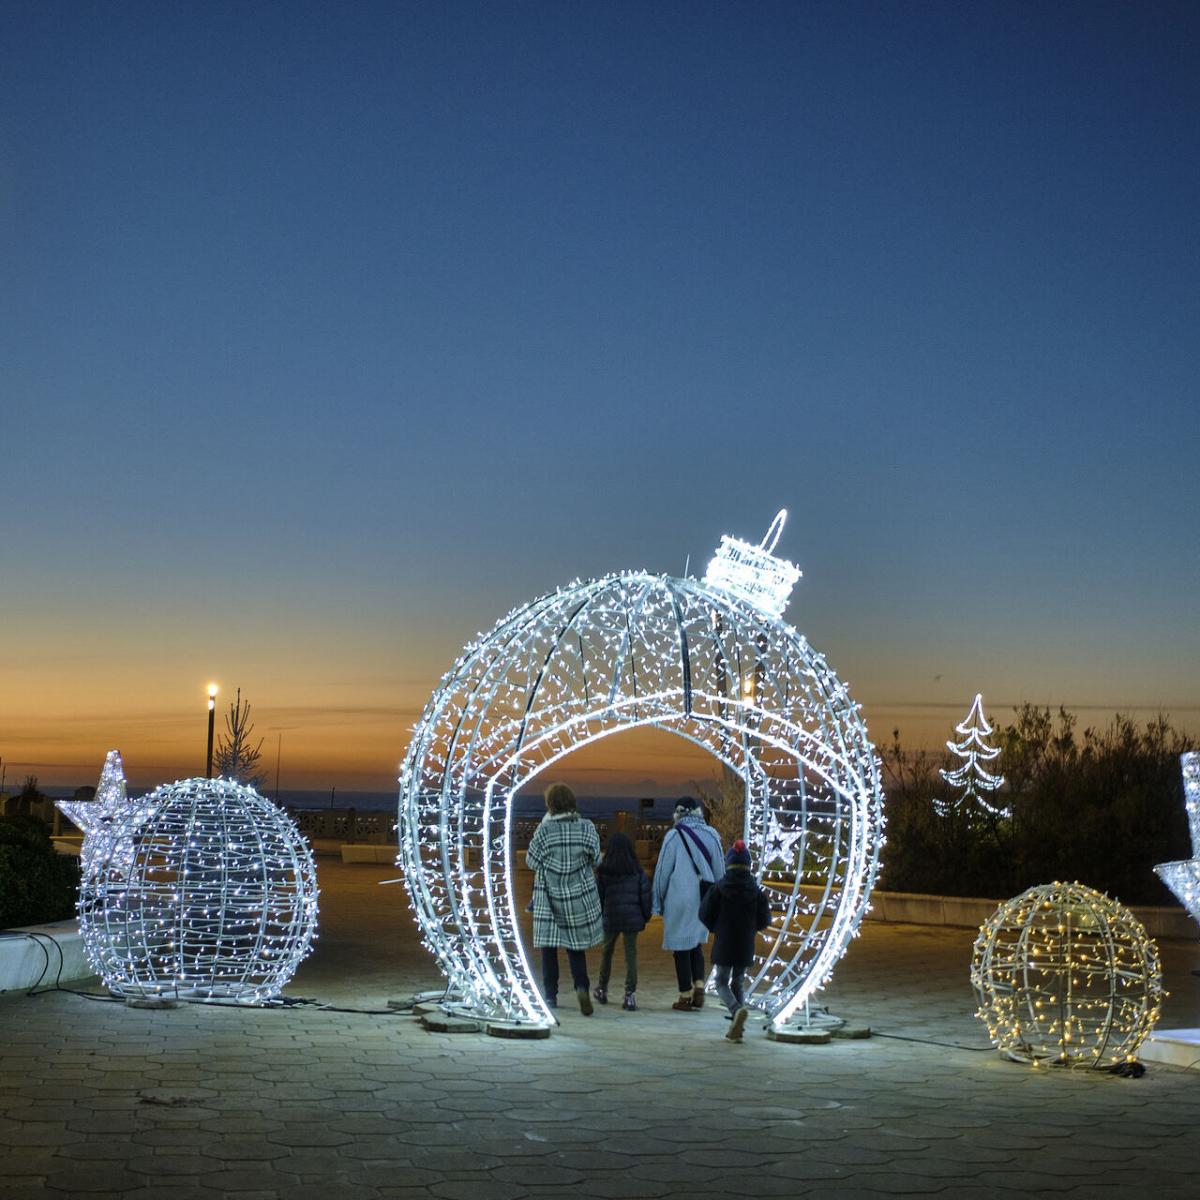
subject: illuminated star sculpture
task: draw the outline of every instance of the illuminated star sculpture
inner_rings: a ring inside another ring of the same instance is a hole
[[[763,843],[763,866],[766,867],[778,861],[783,863],[785,869],[792,864],[796,853],[795,849],[796,843],[802,841],[804,835],[803,830],[795,831],[784,830],[779,823],[777,812],[771,811],[768,816]]]
[[[107,753],[95,796],[92,800],[56,801],[56,807],[84,833],[84,840],[81,852],[81,866],[85,876],[93,869],[96,862],[103,858],[116,826],[135,806],[128,802],[121,752],[115,749]]]
[[[1187,813],[1193,853],[1192,859],[1161,864],[1155,867],[1155,871],[1181,902],[1193,919],[1200,922],[1200,752],[1189,752],[1181,755],[1181,764]]]

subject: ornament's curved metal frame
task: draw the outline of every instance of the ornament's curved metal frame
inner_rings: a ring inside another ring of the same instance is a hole
[[[883,812],[877,759],[858,710],[841,681],[801,635],[781,619],[725,590],[695,579],[632,573],[575,583],[518,608],[466,649],[434,693],[415,729],[399,780],[400,864],[425,945],[436,957],[461,1008],[475,1014],[552,1025],[522,941],[512,850],[513,797],[538,774],[583,745],[632,729],[651,726],[688,738],[738,773],[746,788],[745,837],[767,881],[778,889],[777,915],[748,983],[747,997],[777,1024],[785,1022],[828,978],[867,909],[882,842]]]

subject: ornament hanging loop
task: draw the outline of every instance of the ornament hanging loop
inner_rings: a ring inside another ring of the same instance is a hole
[[[769,554],[773,553],[780,539],[787,517],[787,509],[781,509],[776,515],[760,543],[760,548]]]

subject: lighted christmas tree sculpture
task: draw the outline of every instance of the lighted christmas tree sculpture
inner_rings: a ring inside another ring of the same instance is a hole
[[[939,815],[945,816],[957,809],[971,813],[977,810],[999,818],[1008,818],[1012,810],[986,799],[1003,785],[1005,777],[989,772],[983,764],[990,763],[999,756],[1001,750],[985,741],[994,731],[984,715],[982,695],[977,693],[966,718],[955,727],[961,741],[946,743],[947,748],[963,762],[952,770],[940,770],[941,777],[953,787],[962,789],[958,797],[953,801],[934,800],[934,806]]]

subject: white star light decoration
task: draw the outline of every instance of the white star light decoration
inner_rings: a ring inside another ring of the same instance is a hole
[[[867,910],[882,841],[883,819],[879,765],[857,705],[821,655],[781,616],[801,571],[773,553],[787,514],[780,511],[759,546],[724,535],[703,580],[630,572],[570,584],[521,606],[468,645],[432,695],[414,731],[399,781],[400,864],[423,939],[449,980],[445,1007],[481,1018],[554,1025],[538,989],[525,944],[523,898],[516,892],[513,801],[528,784],[574,751],[625,729],[657,728],[700,745],[746,782],[745,842],[760,862],[794,866],[794,878],[775,889],[778,917],[748,978],[746,997],[778,1026],[786,1023],[828,979]],[[815,900],[801,888],[801,878],[826,884]]]
[[[762,865],[764,869],[777,862],[782,862],[785,870],[791,865],[796,855],[795,845],[804,839],[804,829],[788,831],[783,829],[779,822],[777,813],[772,811],[768,817],[763,843]]]
[[[1195,921],[1200,922],[1200,753],[1188,752],[1181,755],[1181,761],[1185,798],[1193,855],[1192,859],[1161,864],[1155,867],[1155,871],[1176,896]]]
[[[56,806],[84,835],[80,857],[83,876],[89,878],[100,861],[112,861],[127,868],[132,856],[132,844],[126,819],[146,807],[141,802],[128,800],[121,753],[115,748],[107,753],[94,799],[84,801],[57,801]]]

